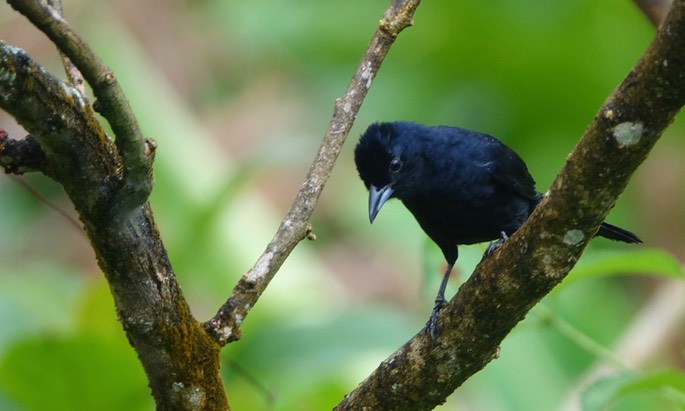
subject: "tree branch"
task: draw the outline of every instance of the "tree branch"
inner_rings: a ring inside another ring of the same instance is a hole
[[[213,320],[203,324],[208,332],[193,318],[178,286],[146,199],[152,180],[144,181],[151,169],[153,147],[145,144],[132,113],[110,70],[96,58],[89,46],[69,27],[56,10],[40,2],[24,0],[7,1],[48,35],[58,47],[80,70],[93,89],[100,107],[116,134],[116,144],[109,140],[95,118],[92,109],[78,91],[55,78],[32,61],[23,51],[0,42],[0,105],[31,133],[45,158],[43,171],[62,184],[79,214],[114,297],[118,316],[146,371],[158,409],[228,409],[225,393],[218,371],[219,363],[218,351],[228,340],[238,338],[240,323],[295,245],[311,233],[308,221],[363,100],[390,46],[401,30],[409,25],[419,0],[394,0],[381,21],[368,49],[343,98],[336,101],[334,114],[317,156],[300,191],[274,239],[256,265],[237,285],[234,294]],[[16,147],[28,147],[28,142],[8,144],[4,137],[1,145],[8,166],[19,160]]]
[[[0,42],[0,106],[18,120],[34,138],[11,142],[0,134],[0,165],[20,171],[39,169],[62,184],[78,211],[114,297],[119,318],[144,367],[159,409],[228,409],[219,371],[218,353],[221,346],[240,337],[240,325],[293,248],[311,231],[308,221],[365,96],[396,36],[409,25],[420,0],[392,0],[344,96],[336,101],[333,117],[311,168],[285,219],[255,266],[241,278],[232,295],[213,318],[202,325],[193,318],[179,288],[146,199],[152,186],[151,169],[154,146],[145,141],[127,102],[112,73],[54,9],[38,1],[7,0],[49,36],[82,72],[94,91],[100,110],[113,127],[117,142],[109,141],[82,94],[47,73],[22,51]],[[632,174],[685,101],[685,54],[685,0],[679,0],[641,61],[606,102],[558,176],[548,194],[526,224],[490,258],[485,259],[438,318],[442,333],[434,343],[422,331],[393,355],[339,405],[337,409],[431,409],[498,354],[498,344],[535,304],[559,282],[575,263]],[[21,151],[31,149],[39,161],[22,159]]]
[[[685,16],[685,0],[677,0],[654,40],[641,59],[601,108],[555,180],[547,195],[525,224],[489,258],[485,258],[452,300],[440,313],[438,323],[442,333],[434,343],[423,330],[387,359],[364,381],[338,405],[337,410],[429,410],[440,404],[467,379],[499,355],[498,347],[502,340],[536,303],[566,276],[627,184],[631,175],[647,155],[661,134],[685,102]]]
[[[79,70],[63,52],[59,51],[60,56],[62,60],[66,75],[70,85],[78,90],[84,99],[88,99],[85,88],[85,80]],[[61,16],[63,16],[63,7],[62,0],[47,0],[48,4]]]
[[[113,146],[107,138],[103,129],[95,119],[91,108],[84,103],[79,92],[50,75],[21,50],[0,41],[0,106],[13,116],[29,131],[46,159],[40,168],[45,174],[63,184],[70,195],[80,196],[80,206],[86,215],[101,215],[101,206],[110,200],[113,187],[113,183],[117,181],[121,164]],[[106,186],[99,180],[103,176],[109,176],[110,180]],[[100,184],[99,190],[91,190],[92,186]],[[6,139],[5,146],[5,154],[10,142]],[[88,149],[99,146],[99,150]]]
[[[91,48],[68,24],[59,11],[40,1],[30,0],[7,0],[10,5],[25,16],[57,45],[58,49],[76,65],[92,88],[96,99],[95,107],[108,121],[116,137],[116,147],[123,161],[123,170],[122,177],[123,189],[116,191],[117,198],[110,203],[123,205],[114,208],[120,212],[136,208],[145,204],[153,186],[152,167],[154,144],[145,139],[126,98],[118,83],[112,70],[99,60]]]
[[[15,174],[20,175],[27,172],[40,171],[46,174],[47,168],[45,155],[37,141],[29,135],[23,139],[19,140],[10,139],[6,131],[0,129],[0,167],[4,167],[6,174]]]
[[[274,237],[256,263],[239,281],[229,298],[213,318],[203,324],[205,328],[221,346],[240,338],[240,325],[294,247],[312,231],[308,223],[320,195],[329,176],[361,105],[391,45],[402,30],[412,24],[412,17],[421,0],[393,0],[380,23],[343,97],[336,100],[333,116],[318,152],[300,189],[291,207]]]
[[[41,148],[34,153],[44,153],[44,161],[38,158],[20,161],[21,166],[28,167],[36,161],[44,172],[61,184],[74,204],[93,247],[99,264],[108,281],[115,303],[118,317],[146,372],[153,397],[159,410],[227,410],[228,406],[224,387],[219,372],[219,347],[192,316],[179,288],[148,203],[133,209],[128,204],[108,200],[121,198],[120,191],[126,188],[120,184],[123,164],[114,143],[106,137],[90,106],[85,104],[79,92],[51,75],[27,56],[24,51],[0,42],[0,107],[14,117],[32,136]],[[30,140],[16,143],[4,138],[0,142],[0,158],[9,157],[12,162],[21,158],[15,147],[28,147]]]

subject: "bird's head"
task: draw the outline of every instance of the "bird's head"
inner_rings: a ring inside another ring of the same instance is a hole
[[[406,184],[412,168],[409,163],[413,166],[416,162],[408,161],[407,143],[403,137],[403,129],[407,127],[409,123],[376,123],[369,126],[367,130],[363,133],[355,149],[355,162],[360,177],[369,191],[369,218],[372,223],[386,201],[391,198],[396,197],[402,198]]]

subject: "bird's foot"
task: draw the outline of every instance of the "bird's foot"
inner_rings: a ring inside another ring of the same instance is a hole
[[[446,303],[446,299],[439,297],[435,299],[435,304],[429,319],[426,325],[426,329],[428,333],[431,338],[435,342],[437,333],[437,317],[439,312]]]
[[[485,254],[488,256],[492,254],[495,250],[509,238],[507,234],[503,231],[501,231],[501,238],[495,241],[490,243],[487,248]]]

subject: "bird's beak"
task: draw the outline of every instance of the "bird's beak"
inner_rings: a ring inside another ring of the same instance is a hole
[[[380,189],[373,185],[369,185],[369,218],[371,223],[373,222],[383,205],[386,201],[390,198],[394,191],[390,184],[385,186],[380,188]]]

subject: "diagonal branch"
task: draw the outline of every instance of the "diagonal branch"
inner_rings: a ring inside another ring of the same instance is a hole
[[[291,207],[276,234],[252,269],[242,276],[229,298],[213,318],[204,323],[205,328],[221,346],[240,338],[240,325],[294,247],[312,232],[308,222],[363,101],[390,47],[401,31],[412,24],[412,17],[421,0],[393,0],[380,23],[343,97],[336,100],[333,117],[313,163]]]
[[[119,198],[111,202],[115,204],[123,204],[125,209],[132,209],[145,203],[152,189],[152,166],[154,143],[146,141],[128,102],[111,69],[100,60],[89,45],[68,24],[59,11],[40,1],[30,0],[7,0],[10,5],[25,16],[57,45],[58,49],[76,65],[92,88],[97,101],[95,107],[108,121],[116,137],[116,147],[123,161],[123,177],[124,189],[119,191]]]
[[[685,0],[677,0],[654,40],[641,59],[602,106],[555,180],[548,194],[523,226],[489,258],[485,258],[452,300],[439,314],[439,328],[444,331],[434,343],[424,332],[419,333],[386,360],[364,381],[338,405],[337,410],[429,410],[440,404],[467,379],[499,355],[499,344],[534,305],[565,277],[577,260],[635,171],[685,102],[685,15]]]
[[[101,206],[111,198],[112,185],[101,182],[102,175],[109,176],[111,181],[116,181],[121,165],[117,156],[112,156],[113,144],[107,139],[104,131],[93,115],[92,109],[84,101],[80,93],[49,74],[21,50],[0,41],[0,106],[10,114],[31,133],[31,138],[15,142],[7,139],[3,142],[5,155],[14,155],[13,164],[18,168],[32,169],[38,165],[41,172],[63,184],[68,194],[80,196],[80,211],[89,215],[99,214]],[[30,159],[20,156],[19,147],[25,152],[30,148],[34,157]],[[100,184],[99,190],[90,190],[91,186]],[[93,147],[102,148],[96,151]]]

